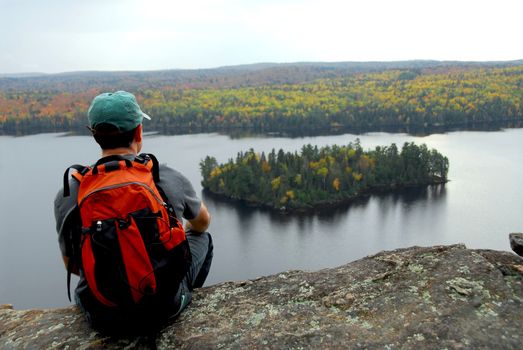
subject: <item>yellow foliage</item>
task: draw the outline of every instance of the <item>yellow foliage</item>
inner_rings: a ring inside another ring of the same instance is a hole
[[[262,171],[265,173],[269,173],[271,171],[271,167],[269,163],[267,161],[263,161],[261,164]]]
[[[328,174],[329,171],[328,170],[326,167],[323,167],[319,169],[316,171],[316,175],[317,174],[323,177],[324,178],[326,178]]]
[[[221,167],[221,171],[224,172],[226,172],[232,170],[234,168],[234,164],[230,163],[228,163],[226,164]]]
[[[327,160],[323,158],[318,161],[319,162],[315,162],[311,161],[309,164],[309,167],[312,169],[317,169],[321,167],[325,167],[327,164]]]
[[[248,153],[247,152],[242,160],[242,164],[246,165],[248,162],[254,159],[259,162],[260,158],[260,157],[259,153],[249,152]]]
[[[339,191],[341,183],[339,179],[337,178],[335,178],[332,183],[333,188],[337,191]]]
[[[352,172],[352,175],[355,181],[359,182],[363,178],[363,174],[354,172],[353,174]]]
[[[210,173],[210,177],[211,179],[222,174],[222,171],[220,167],[218,166],[219,167],[215,167]]]
[[[309,167],[312,169],[316,169],[320,166],[319,162],[312,162],[312,160],[309,164]]]
[[[274,178],[271,182],[271,185],[273,190],[277,190],[280,186],[281,182],[281,178],[279,177]]]
[[[296,197],[295,196],[294,191],[290,190],[286,192],[286,197],[287,197],[292,200]]]
[[[359,160],[358,163],[358,167],[362,170],[367,170],[370,166],[370,158],[366,155],[362,155]]]

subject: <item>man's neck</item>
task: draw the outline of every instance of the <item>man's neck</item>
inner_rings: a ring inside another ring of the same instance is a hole
[[[128,154],[137,155],[136,151],[134,149],[130,148],[122,147],[123,148],[110,149],[106,150],[102,150],[102,158],[105,157],[115,155],[124,155]]]

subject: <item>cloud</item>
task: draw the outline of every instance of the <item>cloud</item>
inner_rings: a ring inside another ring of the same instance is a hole
[[[44,71],[53,72],[76,70],[110,70],[184,68],[200,68],[257,62],[380,60],[417,59],[502,60],[523,58],[523,46],[519,45],[521,30],[519,16],[523,9],[519,0],[492,1],[488,0],[432,1],[398,0],[394,1],[378,0],[357,1],[341,0],[254,0],[250,1],[230,0],[183,1],[163,0],[102,0],[80,1],[58,0],[43,1],[33,0],[0,0],[0,29],[4,36],[0,44],[0,72]]]

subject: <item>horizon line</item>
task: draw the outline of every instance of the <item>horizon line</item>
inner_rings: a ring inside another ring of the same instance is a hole
[[[13,78],[18,78],[42,76],[61,75],[87,73],[131,73],[173,71],[187,71],[214,70],[236,68],[241,67],[270,65],[279,66],[305,64],[348,64],[352,63],[356,64],[375,63],[389,63],[425,62],[444,63],[459,63],[464,64],[468,63],[475,64],[484,64],[523,63],[523,58],[518,59],[500,60],[449,60],[427,59],[386,60],[372,60],[364,61],[360,60],[348,61],[304,61],[282,62],[271,62],[271,61],[225,65],[202,68],[169,68],[147,69],[113,69],[101,70],[95,69],[77,70],[54,72],[26,72],[0,73],[0,78],[12,77]]]

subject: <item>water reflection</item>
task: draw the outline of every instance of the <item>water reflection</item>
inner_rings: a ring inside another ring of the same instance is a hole
[[[439,224],[444,222],[446,194],[445,185],[415,187],[369,195],[331,207],[323,207],[305,212],[286,213],[275,210],[250,206],[245,203],[222,198],[206,191],[201,195],[213,214],[212,232],[219,237],[218,244],[223,244],[219,248],[226,253],[226,258],[216,259],[214,268],[220,271],[221,276],[213,275],[210,282],[223,280],[234,273],[235,278],[250,278],[273,273],[288,269],[307,269],[314,270],[330,266],[336,266],[380,250],[418,244],[422,236],[425,242],[440,241],[443,230]],[[238,266],[228,254],[239,255],[242,266]]]
[[[285,212],[262,207],[257,207],[244,202],[221,197],[206,190],[202,191],[202,196],[205,203],[215,209],[215,215],[227,214],[227,216],[234,215],[242,224],[245,232],[251,232],[257,216],[267,219],[284,227],[296,223],[301,230],[312,225],[315,219],[324,224],[338,223],[342,218],[346,217],[351,210],[367,209],[370,202],[376,202],[379,214],[385,217],[398,206],[407,211],[423,202],[423,206],[429,206],[433,203],[445,200],[446,194],[445,184],[411,187],[367,195],[335,205],[321,207],[303,212]]]
[[[373,132],[390,133],[403,133],[408,135],[421,137],[436,134],[442,134],[450,132],[463,131],[478,131],[491,132],[509,128],[523,128],[523,120],[512,120],[510,121],[502,121],[486,122],[452,125],[427,126],[421,125],[360,127],[315,128],[311,129],[307,128],[295,130],[290,130],[271,132],[260,130],[237,129],[229,130],[216,130],[214,131],[227,136],[233,139],[264,137],[299,138],[317,136],[333,136],[347,134],[360,135]],[[170,133],[169,129],[163,132]]]
[[[411,187],[388,193],[377,194],[376,197],[380,198],[380,210],[385,214],[390,207],[400,205],[407,210],[420,204],[417,202],[422,202],[426,205],[430,205],[430,202],[445,200],[446,190],[445,184],[415,187]]]
[[[459,131],[498,131],[509,128],[523,128],[523,120],[508,120],[506,121],[499,121],[459,124],[457,125],[413,125],[391,126],[351,127],[311,128],[305,127],[301,129],[280,130],[276,131],[247,128],[204,128],[192,127],[192,128],[176,126],[168,127],[156,127],[152,126],[146,127],[146,131],[151,131],[165,135],[189,135],[205,133],[217,133],[228,136],[231,139],[239,139],[265,137],[298,138],[317,136],[333,136],[347,134],[361,135],[371,132],[396,133],[402,133],[414,136],[424,136]],[[90,133],[84,125],[79,126],[63,127],[33,127],[10,129],[0,128],[0,135],[21,136],[38,134],[43,133],[65,133],[69,135],[90,135]]]

